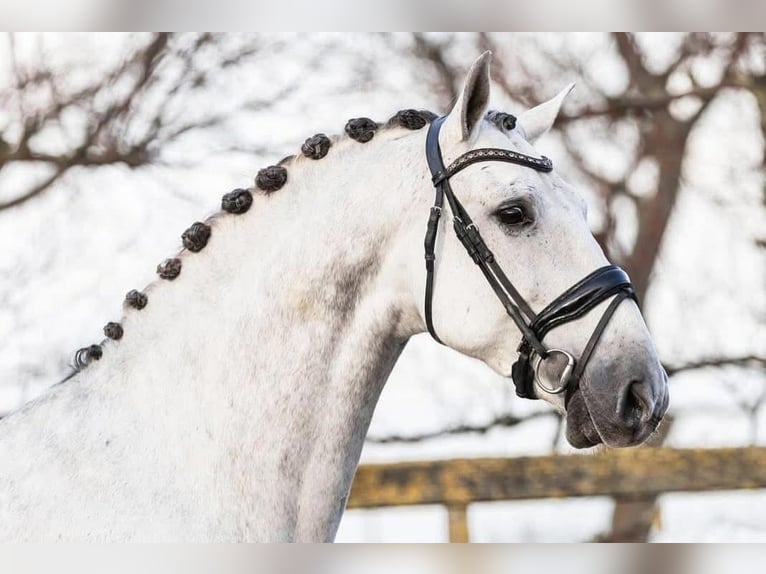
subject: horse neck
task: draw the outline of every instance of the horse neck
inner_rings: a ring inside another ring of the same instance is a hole
[[[149,304],[141,311],[129,311],[123,322],[125,337],[105,346],[103,359],[82,373],[112,393],[130,395],[156,423],[157,448],[163,448],[162,429],[185,442],[171,446],[180,456],[194,456],[202,447],[229,453],[226,473],[238,477],[238,508],[249,508],[247,537],[257,538],[279,532],[292,539],[326,539],[334,536],[378,396],[408,337],[421,328],[417,313],[404,296],[401,227],[417,224],[409,206],[422,184],[392,185],[406,171],[409,155],[422,162],[421,139],[412,134],[410,144],[339,142],[324,161],[301,159],[288,166],[289,185],[269,196],[257,195],[249,212],[240,216],[225,214],[212,221],[212,237],[203,252],[182,254],[183,270],[177,280],[157,282],[147,289]]]

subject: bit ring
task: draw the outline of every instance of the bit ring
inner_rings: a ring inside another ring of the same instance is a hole
[[[548,355],[555,353],[563,355],[567,358],[567,364],[560,378],[558,387],[548,387],[543,383],[539,373],[540,367],[545,359],[537,354],[537,362],[534,369],[534,377],[536,385],[548,394],[559,394],[565,391],[575,367],[576,362],[574,358],[569,352],[556,348],[548,349]]]

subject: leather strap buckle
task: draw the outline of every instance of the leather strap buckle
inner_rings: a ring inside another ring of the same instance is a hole
[[[565,391],[572,378],[576,363],[575,359],[569,352],[556,348],[548,348],[546,358],[538,356],[534,369],[534,379],[537,386],[548,394],[559,394]],[[567,363],[559,379],[559,387],[549,387],[544,384],[540,375],[540,368],[544,361],[553,354],[560,354],[567,358]]]
[[[439,171],[432,176],[432,182],[434,186],[438,186],[440,184],[444,181],[448,180],[450,176],[449,170],[445,169]]]

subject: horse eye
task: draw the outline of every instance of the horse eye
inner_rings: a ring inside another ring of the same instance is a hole
[[[528,222],[527,216],[523,208],[519,206],[512,206],[498,211],[497,215],[501,222],[506,225],[519,225]]]

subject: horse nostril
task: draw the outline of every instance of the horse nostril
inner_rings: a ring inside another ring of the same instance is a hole
[[[640,381],[632,381],[627,387],[620,415],[621,419],[629,428],[643,427],[649,420],[652,414],[654,405],[651,394],[651,390],[648,385]]]

